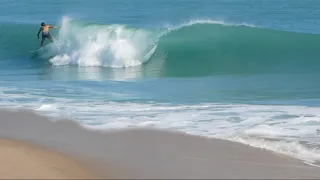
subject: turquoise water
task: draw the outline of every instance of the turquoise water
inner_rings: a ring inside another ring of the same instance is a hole
[[[128,127],[145,127],[168,128],[193,134],[226,139],[272,150],[279,153],[284,153],[316,164],[320,162],[320,85],[318,81],[320,74],[320,2],[313,0],[308,1],[294,0],[268,1],[246,0],[197,0],[155,1],[139,0],[131,1],[119,0],[69,1],[49,0],[45,1],[33,0],[3,0],[0,9],[0,106],[12,108],[28,108],[53,117],[62,116],[71,118],[88,128],[107,130]],[[40,43],[36,34],[42,21],[59,27],[50,31],[56,42],[52,44],[46,42],[45,48],[37,53],[27,52],[39,48]]]

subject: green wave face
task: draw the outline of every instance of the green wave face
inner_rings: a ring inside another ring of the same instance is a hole
[[[194,24],[190,26],[182,27],[163,36],[159,43],[157,51],[163,51],[166,55],[165,64],[162,69],[163,73],[167,76],[198,76],[214,74],[232,74],[271,73],[317,72],[319,67],[320,47],[320,36],[311,34],[300,34],[292,32],[279,31],[245,26],[231,26],[219,24]]]

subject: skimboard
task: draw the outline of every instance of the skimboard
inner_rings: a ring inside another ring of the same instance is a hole
[[[37,52],[43,48],[39,48],[39,49],[27,51],[30,52]]]
[[[43,49],[41,46],[41,48],[34,50],[27,51],[33,55],[30,57],[32,59],[38,56]]]

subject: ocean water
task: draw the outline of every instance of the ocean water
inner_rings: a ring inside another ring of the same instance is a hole
[[[11,108],[27,108],[52,117],[68,117],[90,129],[105,130],[133,127],[149,127],[170,129],[198,135],[225,139],[267,149],[292,156],[312,164],[320,164],[320,5],[320,1],[314,0],[179,0],[172,1],[166,0],[91,0],[45,0],[2,0],[0,8],[0,107]],[[37,32],[42,21],[59,27],[50,31],[55,40],[54,44],[46,41],[46,46],[38,52],[27,52],[39,48],[41,42],[37,38]]]

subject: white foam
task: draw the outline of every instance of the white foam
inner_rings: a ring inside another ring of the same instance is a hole
[[[197,24],[217,24],[227,26],[242,26],[253,27],[257,27],[256,25],[245,23],[234,23],[226,21],[221,20],[205,19],[193,19],[179,24],[178,25],[166,24],[165,26],[166,30],[160,35],[163,36],[171,32],[178,30],[182,28],[191,26]]]
[[[122,25],[93,25],[85,26],[73,23],[69,17],[63,17],[56,44],[59,47],[49,55],[57,54],[49,61],[54,65],[58,66],[65,65],[92,66],[104,66],[118,68],[137,66],[148,60],[155,50],[156,46],[157,37],[150,32],[142,29],[132,29]]]
[[[58,108],[54,105],[50,104],[45,104],[41,105],[38,109],[37,107],[35,110],[40,111],[50,111],[55,110]]]
[[[245,129],[243,133],[247,135],[256,136],[270,137],[270,138],[274,137],[289,136],[294,136],[298,134],[300,135],[307,134],[310,132],[310,129],[302,129],[304,128],[297,129],[293,129],[286,127],[276,126],[276,127],[268,125],[258,125],[254,127],[246,130]]]
[[[263,139],[247,138],[236,137],[238,136],[230,138],[225,138],[227,139],[235,142],[239,142],[245,144],[255,147],[273,151],[279,153],[291,156],[295,158],[303,160],[309,163],[314,164],[320,163],[320,150],[316,148],[308,148],[297,141],[292,141],[288,142],[284,141],[272,141]]]

